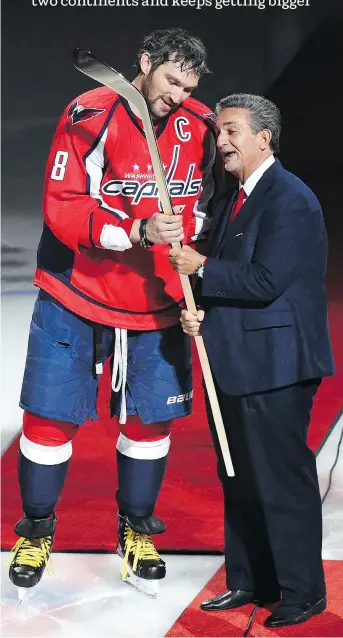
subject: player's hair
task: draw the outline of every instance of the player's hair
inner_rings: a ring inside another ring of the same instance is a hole
[[[225,108],[238,108],[247,109],[250,114],[251,129],[255,134],[267,128],[271,133],[271,139],[270,146],[272,151],[276,154],[280,152],[281,114],[277,106],[272,102],[262,96],[247,94],[232,94],[220,100],[216,107],[217,115]]]
[[[157,30],[146,36],[137,55],[136,66],[138,73],[142,73],[140,63],[141,57],[145,52],[150,54],[152,66],[151,71],[155,71],[158,67],[171,59],[180,64],[181,70],[191,70],[200,77],[210,72],[207,66],[207,54],[205,46],[200,39],[189,34],[186,30],[179,28],[172,28],[164,30]]]

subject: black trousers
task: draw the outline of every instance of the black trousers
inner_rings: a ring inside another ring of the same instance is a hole
[[[326,594],[321,554],[322,536],[322,512],[315,457],[306,442],[313,399],[321,379],[314,379],[309,381],[262,393],[243,396],[228,396],[217,387],[218,396],[235,470],[235,477],[229,478],[226,473],[213,424],[212,414],[207,401],[208,416],[218,459],[218,472],[223,488],[225,503],[225,557],[228,589],[241,589],[254,592],[259,596],[269,599],[276,597],[281,593],[285,603],[292,604],[310,601]]]

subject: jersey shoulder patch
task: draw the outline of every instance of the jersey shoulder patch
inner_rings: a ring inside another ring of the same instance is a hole
[[[204,121],[204,123],[208,124],[216,119],[216,115],[212,112],[208,106],[192,97],[188,97],[182,104],[181,107],[188,111],[193,113],[197,117],[198,117]]]
[[[105,109],[101,109],[90,107],[83,106],[79,98],[76,102],[72,103],[68,110],[67,115],[71,120],[73,125],[79,122],[89,120],[99,115],[105,111]]]
[[[67,106],[66,112],[66,119],[73,125],[90,120],[106,112],[108,112],[119,97],[114,91],[106,87],[101,87],[90,91],[89,91],[77,97]]]

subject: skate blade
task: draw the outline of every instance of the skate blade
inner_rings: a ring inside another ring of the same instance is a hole
[[[159,580],[150,580],[141,578],[135,575],[131,569],[129,565],[127,565],[127,577],[125,578],[122,577],[123,582],[130,584],[138,590],[152,598],[156,598],[158,593],[159,587]],[[117,553],[120,558],[124,561],[124,556],[120,546],[117,549]]]
[[[135,575],[132,571],[128,565],[128,573],[127,577],[124,581],[133,586],[139,591],[147,595],[152,598],[156,598],[158,593],[159,587],[159,580],[149,580],[141,578]]]
[[[155,580],[149,580],[146,578],[141,578],[135,575],[131,569],[130,565],[127,565],[127,577],[125,578],[122,577],[122,581],[131,585],[137,589],[151,598],[156,598],[158,593],[159,585],[159,579]],[[120,558],[124,561],[124,555],[122,551],[120,545],[117,549],[117,553]]]

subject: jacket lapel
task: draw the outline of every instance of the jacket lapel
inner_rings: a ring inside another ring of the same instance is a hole
[[[217,256],[229,240],[236,236],[240,229],[244,227],[257,210],[260,205],[262,204],[267,193],[274,180],[275,176],[282,168],[278,159],[274,164],[266,171],[256,185],[252,192],[243,205],[240,211],[233,221],[229,225],[228,219],[234,199],[232,198],[231,203],[224,214],[222,212],[222,219],[219,223],[221,227],[221,233],[219,241],[216,242],[215,248],[215,252],[211,251],[212,256]]]
[[[234,190],[229,192],[227,195],[222,197],[218,202],[215,208],[215,214],[213,218],[210,239],[209,238],[210,248],[210,255],[214,257],[223,238],[228,222],[229,215],[234,201],[237,197],[238,189],[235,188]]]

